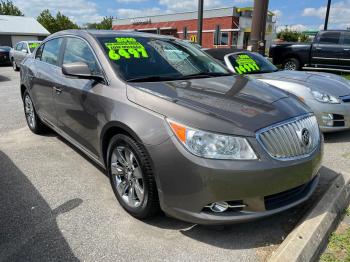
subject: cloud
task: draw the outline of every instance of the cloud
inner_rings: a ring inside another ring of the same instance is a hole
[[[148,1],[146,0],[116,0],[117,3],[138,3]]]
[[[309,27],[311,26],[300,24],[296,24],[292,25],[287,25],[289,26],[282,25],[278,25],[276,30],[278,31],[276,32],[279,32],[286,29],[293,31],[297,31],[300,32],[312,29]]]
[[[337,2],[331,5],[330,13],[329,24],[331,28],[345,29],[349,27],[350,27],[350,0],[347,0],[343,1]],[[325,19],[326,11],[326,6],[322,6],[318,8],[306,8],[304,9],[302,14],[303,16],[312,17],[316,17],[323,20]]]
[[[198,0],[184,0],[180,1],[168,0],[159,0],[159,4],[165,6],[168,12],[184,11],[188,11],[197,10],[198,8]],[[204,8],[208,9],[212,8],[221,7],[223,3],[219,0],[207,0],[205,1],[204,2]],[[246,1],[248,0],[244,0],[242,1]]]
[[[23,13],[27,16],[36,17],[45,9],[49,9],[51,13],[55,14],[59,11],[70,18],[75,22],[79,24],[83,24],[89,22],[97,22],[101,21],[103,17],[98,12],[96,3],[91,1],[77,0],[14,0],[14,4],[20,8]]]

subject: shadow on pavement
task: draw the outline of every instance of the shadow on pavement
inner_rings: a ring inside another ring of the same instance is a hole
[[[320,171],[321,175],[319,184],[311,198],[304,203],[291,209],[276,215],[263,219],[252,222],[222,226],[202,226],[186,223],[175,219],[162,216],[145,221],[147,223],[153,226],[168,229],[179,230],[183,235],[204,243],[226,249],[245,249],[266,247],[267,248],[274,245],[279,245],[300,221],[318,202],[327,190],[332,182],[339,174],[323,166]]]
[[[56,221],[57,216],[70,211],[81,204],[82,200],[78,198],[70,200],[53,210],[49,206],[25,175],[20,171],[7,155],[0,151],[0,261],[78,261],[58,228]]]

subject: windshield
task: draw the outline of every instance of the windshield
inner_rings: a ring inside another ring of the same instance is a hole
[[[127,81],[154,81],[173,80],[200,77],[210,77],[221,76],[230,74],[225,68],[200,50],[199,50],[191,44],[181,41],[169,39],[164,39],[148,37],[131,37],[120,36],[116,37],[98,37],[98,41],[100,42],[109,58],[113,63],[115,69],[122,78]]]
[[[233,54],[228,57],[230,62],[232,65],[236,73],[241,74],[250,74],[265,73],[269,73],[278,71],[277,67],[276,67],[264,57],[262,55],[255,53],[249,53],[243,52],[245,53],[237,53]]]
[[[32,42],[28,43],[29,48],[31,53],[40,45],[40,42]]]

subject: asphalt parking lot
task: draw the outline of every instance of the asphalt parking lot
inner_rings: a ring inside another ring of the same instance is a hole
[[[11,67],[0,67],[0,246],[0,261],[116,261],[211,261],[215,260],[226,261],[264,261],[278,246],[298,221],[321,196],[337,173],[350,168],[350,132],[325,135],[325,153],[324,166],[321,171],[321,182],[313,197],[306,204],[270,218],[256,222],[222,227],[205,227],[186,223],[161,215],[148,221],[140,221],[131,217],[118,204],[111,189],[108,179],[101,170],[65,140],[53,133],[42,136],[33,135],[26,126],[19,91],[19,73],[13,71]]]

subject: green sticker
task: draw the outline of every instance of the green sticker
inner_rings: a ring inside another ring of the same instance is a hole
[[[249,55],[243,54],[241,55],[239,55],[236,59],[237,66],[235,67],[235,71],[239,74],[251,73],[252,72],[260,71],[260,67],[257,64]]]
[[[30,49],[34,49],[40,45],[40,43],[30,43],[29,46]]]
[[[123,58],[127,59],[134,58],[148,58],[148,55],[146,50],[142,44],[138,42],[135,38],[128,37],[125,37],[121,38],[116,38],[116,42],[109,43],[105,43],[106,47],[110,50],[108,54],[110,59],[115,61],[120,59]]]

